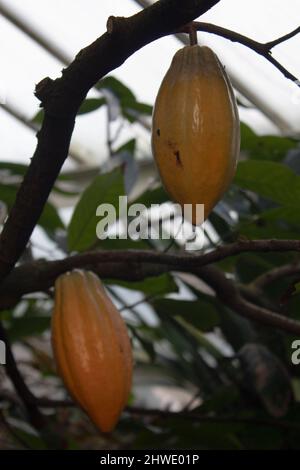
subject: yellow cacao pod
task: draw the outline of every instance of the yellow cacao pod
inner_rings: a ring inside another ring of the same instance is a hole
[[[55,306],[52,321],[52,344],[58,370],[67,388],[72,396],[86,412],[98,428],[103,432],[109,432],[113,430],[123,409],[127,402],[131,386],[132,370],[132,355],[130,342],[125,324],[116,308],[106,293],[99,279],[93,272],[75,270],[61,276],[56,280],[55,289]]]
[[[231,182],[235,172],[239,152],[240,140],[240,130],[237,106],[231,84],[224,69],[216,55],[210,48],[195,45],[184,47],[176,53],[160,87],[154,108],[152,134],[152,149],[162,181],[171,198],[181,205],[191,204],[193,209],[192,223],[196,223],[196,204],[204,204],[204,219],[208,216],[213,207],[219,201]]]

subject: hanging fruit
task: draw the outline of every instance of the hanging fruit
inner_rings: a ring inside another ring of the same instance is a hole
[[[210,48],[194,45],[183,48],[176,53],[159,89],[154,108],[152,134],[152,149],[162,181],[171,198],[182,206],[186,204],[191,204],[193,209],[192,222],[197,225],[203,221],[196,218],[196,204],[204,204],[204,219],[206,218],[227,189],[231,182],[235,173],[239,153],[240,139],[240,130],[238,112],[233,90],[228,77],[216,54]]]
[[[55,288],[55,307],[52,322],[52,343],[58,370],[67,388],[72,396],[87,413],[98,428],[103,432],[109,432],[113,430],[123,409],[127,402],[131,387],[132,371],[132,355],[130,342],[125,324],[118,311],[106,293],[99,279],[93,272],[75,270],[60,276],[56,281]]]

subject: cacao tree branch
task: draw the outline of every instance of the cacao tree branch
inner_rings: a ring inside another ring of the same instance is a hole
[[[82,267],[88,269],[95,270],[101,278],[117,278],[130,281],[136,281],[151,275],[158,275],[172,267],[173,270],[189,270],[206,266],[206,265],[218,262],[226,258],[249,252],[300,252],[300,240],[285,240],[267,239],[265,240],[241,240],[231,244],[223,245],[205,254],[173,254],[148,250],[139,250],[95,251],[74,255],[61,260],[51,261],[36,261],[22,264],[14,269],[0,287],[0,309],[8,308],[13,305],[24,295],[39,291],[46,291],[53,286],[57,276],[69,270]]]
[[[223,272],[210,264],[230,256],[249,251],[263,252],[272,251],[300,251],[300,242],[292,240],[257,240],[255,241],[242,241],[221,247],[203,255],[185,255],[164,253],[148,250],[143,251],[131,250],[105,251],[91,252],[73,256],[57,261],[41,261],[26,263],[16,268],[4,282],[0,290],[0,304],[2,308],[8,308],[17,303],[24,294],[46,290],[53,286],[58,275],[75,268],[83,268],[92,270],[102,278],[121,279],[129,281],[138,281],[150,276],[157,276],[172,270],[192,273],[197,275],[213,289],[220,300],[238,314],[254,321],[275,327],[292,334],[300,335],[300,323],[278,314],[269,309],[261,307],[244,298],[235,282],[226,278]]]
[[[82,102],[90,89],[106,74],[119,66],[132,54],[147,44],[170,33],[182,25],[191,21],[215,5],[220,0],[160,0],[150,7],[128,18],[109,18],[107,32],[92,44],[81,51],[67,68],[63,70],[61,78],[54,80],[46,78],[36,86],[36,95],[40,100],[45,112],[43,123],[38,136],[38,142],[36,150],[0,237],[0,282],[7,276],[24,250],[32,232],[41,214],[46,201],[63,164],[68,155],[69,145],[75,122],[75,117]]]

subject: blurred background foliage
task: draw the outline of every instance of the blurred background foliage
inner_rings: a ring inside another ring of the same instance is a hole
[[[47,408],[47,428],[39,433],[28,424],[25,411],[1,369],[0,404],[1,409],[0,436],[2,447],[44,449],[52,446],[65,449],[117,448],[140,449],[150,448],[161,449],[299,449],[300,415],[300,366],[293,365],[291,359],[293,337],[242,318],[222,304],[208,287],[195,276],[172,272],[132,283],[107,279],[103,280],[112,298],[126,319],[133,345],[135,360],[135,377],[130,404],[112,436],[101,436],[82,412],[76,407]],[[39,258],[54,259],[93,249],[154,249],[180,253],[184,248],[175,240],[127,240],[97,239],[95,229],[97,222],[96,207],[103,202],[114,204],[118,215],[118,197],[127,194],[131,202],[141,202],[148,207],[152,204],[165,204],[167,211],[171,204],[159,181],[151,158],[136,158],[136,135],[120,143],[122,126],[143,122],[149,127],[153,106],[138,101],[133,91],[111,75],[98,83],[99,98],[88,98],[82,105],[79,120],[105,106],[107,113],[107,151],[110,157],[104,168],[93,167],[63,172],[57,181],[39,224],[42,235],[40,246],[32,241],[23,257],[22,262]],[[241,128],[241,155],[236,177],[228,192],[212,213],[206,226],[205,250],[240,239],[289,238],[298,239],[300,224],[300,145],[296,139],[270,135],[258,136],[243,122]],[[25,297],[14,309],[0,313],[26,381],[37,396],[63,400],[68,396],[56,373],[50,346],[50,322],[53,305],[53,290]],[[217,265],[239,285],[249,290],[257,278],[273,268],[299,261],[299,255],[291,253],[248,253],[225,259]],[[273,310],[300,321],[300,296],[297,289],[293,295],[285,295],[293,284],[293,277],[286,277],[263,288],[255,300],[260,304],[271,306]],[[2,222],[13,201],[27,166],[3,161],[0,165],[0,191]],[[42,116],[41,111],[32,119],[36,126],[41,123]],[[68,217],[63,213],[69,207]]]

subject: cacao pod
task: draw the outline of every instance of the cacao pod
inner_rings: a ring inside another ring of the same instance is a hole
[[[123,409],[127,402],[131,386],[132,370],[132,355],[130,342],[125,324],[118,311],[106,293],[99,279],[93,272],[75,270],[58,277],[55,284],[55,306],[52,321],[52,344],[58,371],[71,395],[87,413],[98,428],[103,432],[109,432],[113,430]]]
[[[239,154],[240,138],[240,131],[238,111],[232,87],[224,69],[215,53],[209,47],[195,45],[182,48],[176,53],[160,87],[154,108],[152,134],[152,149],[162,181],[171,198],[181,205],[191,204],[193,215],[191,219],[194,224],[200,223],[196,218],[196,204],[204,204],[204,219],[208,216],[213,207],[219,201],[233,179]]]

